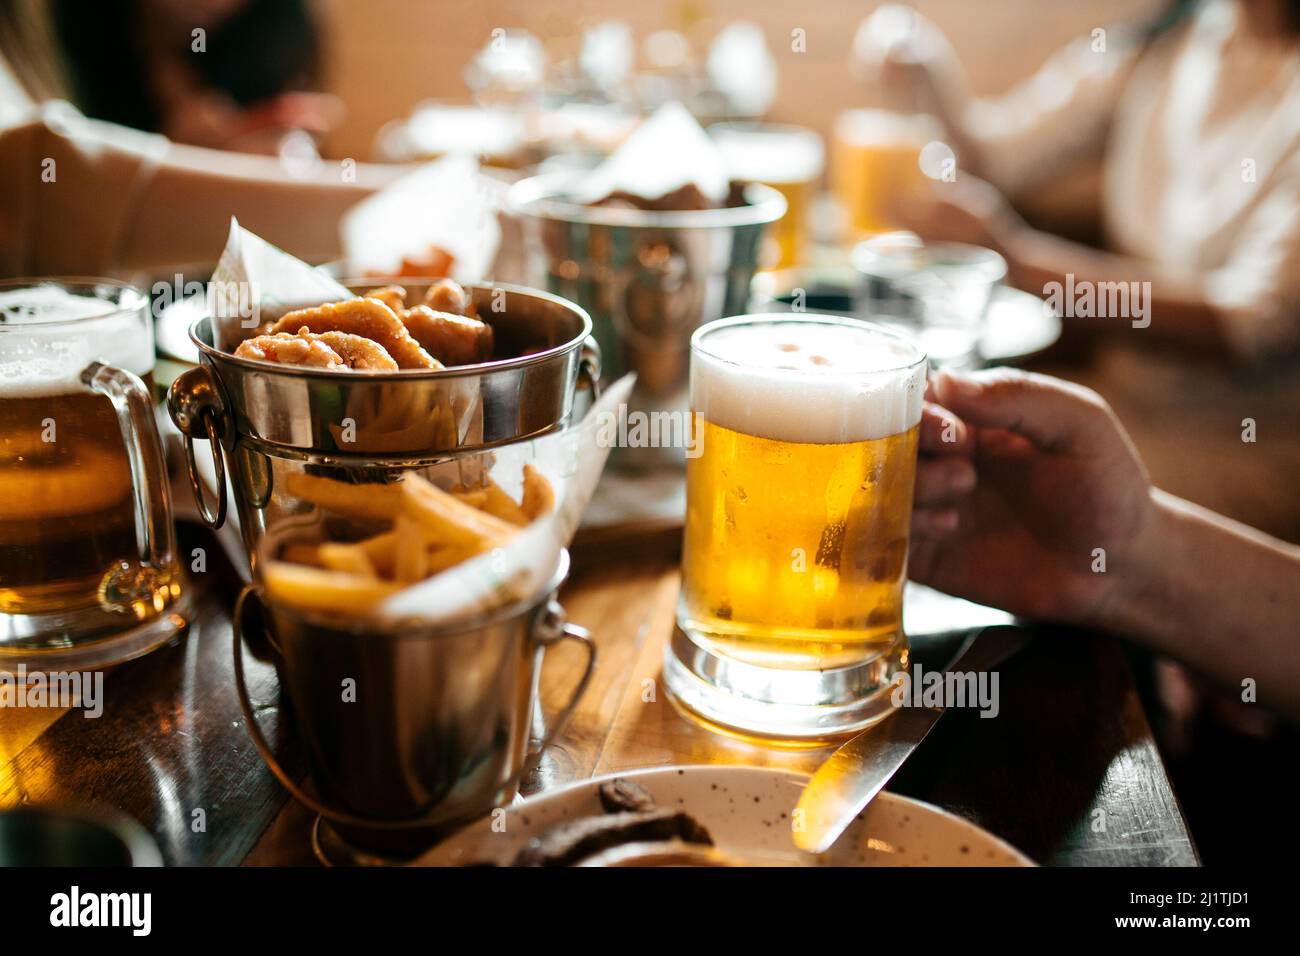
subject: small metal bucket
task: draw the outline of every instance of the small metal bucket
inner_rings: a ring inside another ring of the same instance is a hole
[[[572,192],[574,172],[540,175],[514,184],[508,195],[508,208],[524,221],[530,279],[590,311],[610,381],[632,370],[638,375],[634,403],[647,410],[684,405],[691,335],[699,325],[722,317],[746,312],[765,227],[785,215],[786,201],[775,189],[754,183],[745,188],[747,205],[710,210],[658,212],[582,205],[564,198]]]
[[[552,580],[541,596],[509,606],[479,620],[440,629],[414,623],[379,632],[361,625],[310,615],[265,602],[254,586],[242,591],[235,610],[234,659],[237,689],[251,738],[268,766],[293,796],[326,819],[349,846],[392,857],[417,853],[447,830],[508,801],[531,764],[526,752],[544,649],[562,640],[577,642],[588,654],[585,670],[567,703],[551,724],[535,756],[544,751],[565,724],[589,682],[595,666],[595,649],[585,630],[569,623],[555,597],[568,572],[566,551]],[[310,775],[319,798],[309,795],[280,767],[258,726],[245,684],[242,660],[243,615],[249,600],[256,600],[279,646],[281,679],[306,748]]]
[[[227,510],[226,474],[229,470],[245,545],[256,580],[260,543],[268,528],[291,514],[307,522],[318,516],[314,505],[284,493],[288,475],[306,473],[357,483],[393,481],[404,472],[425,470],[452,460],[470,462],[497,447],[536,438],[564,427],[573,415],[580,382],[595,396],[600,372],[600,356],[588,314],[570,302],[543,292],[499,284],[466,287],[479,313],[491,323],[499,349],[520,357],[446,369],[340,373],[248,360],[215,348],[210,318],[196,320],[189,333],[200,351],[201,364],[177,377],[168,394],[169,413],[183,435],[193,490],[203,519],[214,528],[223,524]],[[215,504],[209,503],[195,457],[194,439],[210,441],[215,469]],[[429,283],[403,281],[413,301],[420,301]],[[359,291],[382,283],[373,281],[350,286]]]

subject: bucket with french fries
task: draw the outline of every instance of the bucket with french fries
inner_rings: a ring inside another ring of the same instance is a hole
[[[183,435],[198,509],[213,527],[225,521],[229,487],[253,577],[236,607],[235,662],[239,693],[254,743],[283,785],[317,813],[317,853],[325,860],[359,861],[369,853],[391,858],[421,850],[444,828],[488,811],[510,797],[525,769],[542,652],[560,640],[582,645],[588,660],[567,705],[548,721],[539,753],[566,720],[594,667],[594,651],[582,630],[568,623],[554,597],[568,570],[567,545],[605,461],[588,416],[574,429],[582,389],[596,396],[600,360],[585,311],[553,295],[504,285],[462,287],[444,280],[334,290],[335,298],[237,326],[218,312],[190,329],[202,364],[175,380],[168,407]],[[256,607],[307,752],[311,793],[282,770],[260,732],[243,682],[243,638]],[[194,444],[209,441],[213,474],[200,470]],[[606,400],[622,401],[616,386]]]
[[[281,783],[317,814],[315,852],[326,862],[355,862],[373,854],[389,859],[415,854],[448,829],[508,801],[529,764],[527,754],[542,656],[548,646],[566,640],[580,645],[587,656],[583,673],[534,754],[540,754],[566,722],[594,669],[595,651],[585,631],[568,622],[555,596],[568,571],[568,555],[563,551],[545,587],[510,594],[508,578],[495,583],[505,594],[491,610],[436,620],[382,614],[388,600],[508,547],[553,513],[556,495],[547,478],[526,464],[518,498],[490,479],[479,487],[444,490],[412,471],[393,483],[358,485],[303,473],[289,477],[288,492],[318,508],[318,522],[286,522],[262,539],[259,584],[244,590],[235,612],[235,670],[241,706],[256,747]],[[281,680],[306,747],[313,793],[306,792],[283,770],[262,735],[244,683],[242,635],[252,601],[278,649]]]

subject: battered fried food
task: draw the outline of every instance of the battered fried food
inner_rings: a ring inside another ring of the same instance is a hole
[[[285,332],[258,336],[241,343],[236,350],[236,356],[305,367],[332,369],[393,371],[399,369],[396,361],[376,341],[357,335],[340,332],[312,333],[304,327],[295,334]]]
[[[475,318],[435,310],[427,305],[418,305],[406,311],[403,319],[409,331],[425,350],[445,365],[463,365],[479,363],[491,358],[493,350],[493,334],[491,326]]]
[[[362,297],[324,304],[316,307],[292,311],[280,319],[272,328],[272,333],[295,331],[305,328],[316,333],[336,331],[365,337],[379,344],[396,362],[401,369],[436,368],[442,367],[413,337],[396,313],[380,299]]]
[[[346,369],[347,365],[339,354],[328,345],[317,338],[286,333],[259,335],[241,342],[234,353],[238,357],[306,367],[332,369]]]
[[[463,287],[453,280],[445,278],[430,283],[425,295],[425,305],[435,311],[461,315],[474,315],[473,307]]]
[[[366,297],[378,299],[383,302],[399,316],[405,311],[406,289],[399,285],[390,285],[367,291]]]
[[[333,331],[318,334],[308,332],[304,329],[299,331],[299,335],[306,335],[322,341],[336,352],[349,368],[356,370],[396,371],[400,366],[383,346],[371,339],[363,336],[343,332]]]

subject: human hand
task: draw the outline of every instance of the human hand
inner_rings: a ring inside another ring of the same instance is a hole
[[[956,54],[943,32],[931,21],[910,7],[890,2],[879,7],[860,24],[854,39],[850,62],[854,73],[861,81],[884,89],[895,103],[930,99],[938,94],[942,77],[958,68]]]
[[[1151,481],[1131,442],[1111,410],[1094,392],[1062,381],[1006,368],[968,374],[940,373],[930,384],[922,422],[909,569],[911,578],[941,590],[1025,616],[1056,619],[1084,625],[1099,623],[1122,594],[1117,584],[1155,519]]]
[[[925,189],[912,191],[901,196],[891,210],[891,216],[900,227],[914,232],[927,241],[964,243],[997,250],[1009,263],[1029,228],[996,187],[963,171],[955,182],[928,182]]]

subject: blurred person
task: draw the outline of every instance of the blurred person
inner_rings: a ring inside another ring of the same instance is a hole
[[[1084,36],[1053,55],[1038,72],[1001,97],[976,98],[951,45],[936,26],[914,11],[890,5],[865,21],[854,47],[858,73],[925,104],[945,125],[961,166],[955,183],[935,183],[925,201],[902,204],[897,216],[927,238],[973,242],[1001,251],[1017,284],[1042,296],[1052,283],[1150,282],[1149,324],[1141,335],[1253,362],[1294,351],[1300,344],[1300,3],[1295,0],[1176,0],[1148,27],[1116,26]],[[1099,157],[1103,167],[1098,205],[1106,248],[1097,249],[1028,227],[1010,203],[1075,170],[1080,157]],[[1127,317],[1067,318],[1067,324],[1086,324],[1090,333],[1128,331]]]
[[[1124,634],[1187,664],[1240,693],[1243,678],[1258,681],[1259,701],[1268,709],[1300,721],[1300,656],[1296,631],[1300,618],[1300,549],[1155,488],[1129,436],[1101,397],[1086,388],[1046,376],[1008,368],[965,374],[942,372],[930,384],[922,423],[909,576],[943,591],[1020,615]]]
[[[320,77],[319,31],[306,0],[104,0],[91,4],[70,0],[54,0],[50,16],[75,104],[86,116],[165,135],[174,142],[248,152],[277,153],[285,136],[296,131],[320,136],[336,124],[342,107],[334,97],[313,91]]]
[[[403,172],[402,168],[343,162],[288,164],[275,159],[182,145],[117,124],[87,118],[64,99],[60,60],[45,5],[31,0],[0,1],[0,275],[94,275],[157,272],[176,267],[213,263],[224,245],[232,214],[251,230],[306,261],[321,262],[340,255],[338,220],[344,211]]]

